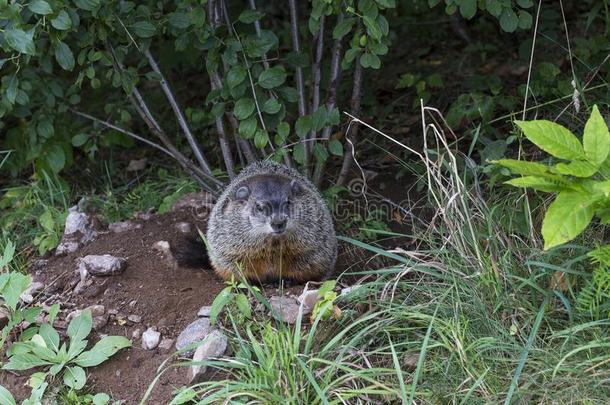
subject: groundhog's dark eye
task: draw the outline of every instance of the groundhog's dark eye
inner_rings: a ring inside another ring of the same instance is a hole
[[[257,202],[256,207],[257,212],[262,213],[263,213],[265,209],[264,205],[260,204],[258,204]]]

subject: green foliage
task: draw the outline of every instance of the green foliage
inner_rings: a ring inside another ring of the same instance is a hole
[[[557,197],[549,207],[544,218],[542,229],[546,250],[562,244],[575,238],[588,226],[594,216],[598,216],[604,224],[609,220],[608,211],[610,204],[610,187],[607,181],[605,167],[608,163],[608,157],[610,150],[610,132],[597,107],[594,106],[590,117],[585,125],[582,144],[574,134],[566,128],[553,122],[542,120],[525,122],[521,121],[515,122],[527,138],[538,147],[556,158],[569,161],[569,163],[558,163],[552,166],[546,167],[537,163],[512,160],[499,160],[495,162],[517,174],[526,176],[507,183],[517,187],[530,188],[545,192],[558,192]]]
[[[47,371],[36,374],[32,395],[40,399],[48,385],[45,381],[48,376],[57,376],[63,373],[63,383],[68,387],[74,390],[79,390],[83,388],[86,382],[86,376],[84,368],[96,366],[107,360],[118,351],[131,346],[130,341],[123,336],[107,336],[98,341],[90,350],[85,350],[88,344],[87,338],[92,328],[92,319],[90,311],[84,311],[71,321],[67,330],[68,342],[61,343],[59,334],[50,323],[42,323],[37,332],[27,341],[16,342],[11,345],[7,352],[9,360],[2,368],[6,370],[26,370],[37,367],[48,367]]]
[[[259,289],[248,285],[243,282],[239,282],[232,278],[228,283],[229,285],[222,290],[215,298],[211,305],[210,318],[210,323],[215,324],[219,316],[226,308],[230,308],[229,312],[233,314],[239,314],[241,320],[252,318],[252,309],[246,292],[250,291],[259,292]]]
[[[576,308],[580,313],[584,314],[594,320],[605,319],[610,318],[610,244],[597,248],[591,251],[587,254],[595,268],[593,271],[592,276],[580,290],[576,300]]]

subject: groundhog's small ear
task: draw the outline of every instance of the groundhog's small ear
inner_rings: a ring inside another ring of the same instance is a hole
[[[297,181],[293,179],[290,183],[290,189],[291,195],[297,195],[301,192],[301,188]]]
[[[237,189],[235,193],[235,199],[238,200],[243,200],[241,201],[248,199],[250,192],[249,188],[246,186],[242,186]]]

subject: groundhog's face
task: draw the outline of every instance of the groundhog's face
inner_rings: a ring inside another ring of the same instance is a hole
[[[249,223],[251,233],[279,238],[289,235],[294,229],[294,223],[293,218],[295,207],[294,201],[300,193],[300,188],[294,180],[272,175],[253,177],[236,189],[234,200],[241,202],[242,216]]]

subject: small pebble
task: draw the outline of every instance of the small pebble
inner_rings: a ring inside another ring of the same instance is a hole
[[[198,314],[197,312],[198,317],[209,317],[211,313],[211,306],[202,306],[198,312]]]
[[[136,323],[140,323],[142,321],[142,317],[138,315],[132,314],[127,317],[127,319],[131,322]]]
[[[152,328],[148,328],[142,335],[142,348],[146,350],[151,350],[157,347],[159,343],[161,334],[157,331],[153,330]]]

